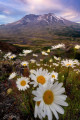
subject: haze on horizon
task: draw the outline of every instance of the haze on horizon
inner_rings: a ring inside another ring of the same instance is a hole
[[[5,0],[7,1],[0,0],[0,24],[5,24],[14,22],[20,19],[26,15],[29,14],[37,14],[37,15],[49,13],[54,13],[58,16],[60,16],[68,20],[80,23],[80,0],[75,1],[77,0]]]

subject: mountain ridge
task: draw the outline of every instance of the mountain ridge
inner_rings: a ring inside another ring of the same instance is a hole
[[[4,24],[7,25],[16,24],[20,24],[20,22],[26,22],[27,23],[32,22],[36,22],[45,21],[45,22],[50,24],[51,23],[56,22],[60,22],[61,21],[63,23],[68,22],[70,25],[70,23],[75,24],[79,24],[65,19],[62,17],[58,17],[53,13],[47,13],[49,14],[37,15],[33,14],[25,15],[24,17],[17,21],[12,23]],[[68,24],[67,23],[67,25],[68,25]]]
[[[22,40],[21,44],[24,43],[24,44],[32,40],[33,42],[33,38],[35,40],[39,39],[40,40],[46,40],[46,39],[48,40],[57,39],[56,37],[58,37],[58,39],[61,35],[61,39],[63,37],[71,37],[69,38],[73,37],[78,38],[80,37],[80,24],[67,20],[61,17],[57,17],[54,13],[50,13],[41,15],[30,14],[25,16],[19,20],[15,22],[0,26],[0,40],[6,39],[11,41],[9,42],[18,43]]]

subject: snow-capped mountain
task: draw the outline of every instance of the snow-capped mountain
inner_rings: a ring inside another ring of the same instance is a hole
[[[22,24],[20,25],[34,24],[38,24],[42,23],[44,25],[49,25],[53,24],[58,25],[56,24],[65,25],[71,25],[76,24],[76,23],[69,21],[61,17],[57,17],[56,15],[52,13],[47,13],[49,14],[39,15],[35,15],[33,14],[27,15],[20,20],[16,22],[9,24],[12,25],[17,25]],[[8,23],[7,25],[9,25]]]
[[[10,23],[5,25],[1,25],[0,28],[0,40],[5,39],[12,40],[14,41],[12,42],[17,41],[21,40],[24,41],[25,44],[27,40],[28,41],[34,39],[32,38],[37,39],[45,39],[45,40],[47,39],[52,40],[54,37],[55,36],[57,40],[61,35],[61,40],[63,35],[65,38],[66,36],[69,37],[80,37],[80,24],[73,22],[72,22],[61,17],[57,17],[56,15],[52,13],[47,13],[49,14],[37,15],[31,14],[27,15],[21,19],[13,23]],[[58,38],[57,37],[58,35]]]

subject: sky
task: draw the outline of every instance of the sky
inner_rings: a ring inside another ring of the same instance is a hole
[[[39,15],[49,13],[53,13],[58,16],[61,17],[62,17],[68,20],[80,23],[80,0],[0,0],[0,24],[5,24],[14,22],[20,19],[26,15],[29,14],[35,14]]]

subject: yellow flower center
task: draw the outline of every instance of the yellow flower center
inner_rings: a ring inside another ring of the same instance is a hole
[[[12,55],[11,58],[14,58]]]
[[[50,59],[49,62],[52,62],[54,60]]]
[[[50,90],[48,90],[44,92],[43,99],[45,104],[49,105],[53,103],[54,99],[54,95],[52,91]]]
[[[36,103],[38,107],[40,105],[40,101],[38,101]]]
[[[46,81],[44,77],[42,76],[38,76],[37,78],[37,82],[42,84],[43,85]]]
[[[71,66],[71,64],[67,64],[66,66]]]
[[[22,80],[20,84],[22,85],[20,86],[25,86],[26,85],[26,81],[24,80]]]
[[[55,75],[52,75],[52,78],[55,78]]]
[[[26,66],[26,64],[23,64],[23,66]]]

